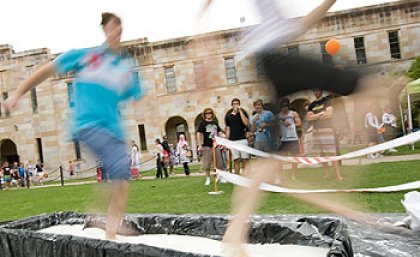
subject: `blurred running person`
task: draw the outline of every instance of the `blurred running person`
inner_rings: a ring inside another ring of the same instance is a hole
[[[29,77],[6,101],[5,105],[7,109],[13,109],[21,97],[32,88],[56,73],[63,74],[74,71],[75,102],[73,116],[73,137],[84,143],[100,160],[104,161],[104,165],[113,184],[110,188],[110,194],[107,213],[106,239],[115,239],[115,234],[119,226],[122,215],[126,207],[127,203],[130,174],[130,164],[127,159],[126,142],[124,138],[120,112],[120,102],[132,98],[140,98],[140,92],[139,79],[134,79],[131,67],[135,61],[120,49],[121,43],[122,25],[119,17],[111,13],[102,13],[101,24],[106,40],[102,45],[94,48],[74,49],[60,55],[52,62],[47,63]]]

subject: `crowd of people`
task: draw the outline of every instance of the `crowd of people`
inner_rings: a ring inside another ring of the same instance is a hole
[[[34,165],[32,161],[29,161],[26,165],[22,162],[14,162],[11,164],[6,161],[2,163],[0,173],[0,190],[8,190],[14,187],[21,189],[25,188],[25,187],[29,188],[34,185],[34,181],[38,185],[43,185],[43,180],[47,175],[44,171],[44,165],[40,160]]]
[[[274,152],[286,156],[334,156],[339,155],[340,143],[340,136],[333,121],[334,111],[333,96],[324,94],[323,89],[313,89],[314,100],[304,104],[306,112],[301,115],[292,108],[288,98],[281,98],[278,104],[278,114],[274,111],[265,109],[263,100],[259,99],[254,102],[251,116],[242,108],[240,100],[235,97],[231,102],[231,109],[226,116],[225,120],[226,128],[222,129],[219,125],[212,109],[206,107],[202,114],[203,121],[199,124],[197,132],[198,151],[202,152],[202,166],[206,176],[205,185],[210,185],[210,168],[214,163],[217,169],[227,170],[227,156],[229,150],[217,145],[214,156],[212,150],[214,137],[218,135],[240,144],[246,145],[265,152]],[[368,146],[394,139],[398,133],[396,118],[389,106],[385,107],[380,123],[377,117],[380,112],[379,105],[372,105],[373,110],[366,113],[365,124],[365,133],[358,131],[357,136],[362,144],[361,134],[366,134]],[[240,174],[244,170],[251,157],[250,154],[232,149],[230,155],[233,162],[233,173]],[[341,174],[339,162],[335,161],[331,163],[337,180],[345,180]],[[331,177],[328,163],[323,163],[324,178]],[[296,180],[297,163],[292,163],[292,179]],[[376,153],[368,156],[368,158],[377,158],[384,153]],[[398,151],[391,148],[390,152]]]

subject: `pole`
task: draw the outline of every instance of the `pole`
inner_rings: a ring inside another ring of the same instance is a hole
[[[217,195],[225,193],[222,191],[218,191],[217,180],[217,172],[216,167],[217,169],[216,162],[216,141],[214,137],[213,141],[212,150],[212,155],[213,159],[212,164],[213,164],[214,180],[214,186],[215,190],[216,191],[212,192],[207,193],[211,195]]]
[[[64,179],[63,172],[63,168],[60,164],[60,169],[59,167],[60,171],[60,176],[61,182],[61,186],[64,186]]]
[[[217,182],[216,167],[217,167],[216,164],[217,164],[216,159],[216,143],[214,138],[213,140],[212,153],[213,161],[213,165],[214,179],[215,191],[217,194],[218,190]]]
[[[406,130],[405,125],[403,111],[401,103],[399,106],[401,118],[401,123],[404,136],[406,134]]]

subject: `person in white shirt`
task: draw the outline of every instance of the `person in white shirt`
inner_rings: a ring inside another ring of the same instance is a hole
[[[372,146],[384,142],[382,133],[383,129],[383,124],[379,122],[378,118],[377,117],[374,113],[378,113],[379,108],[374,102],[371,106],[372,111],[371,112],[367,112],[365,116],[365,126],[368,137],[368,146]],[[376,158],[383,157],[383,155],[379,152],[376,153],[370,154],[369,153],[368,158]]]
[[[396,116],[392,113],[391,106],[390,107],[389,105],[384,108],[384,112],[382,118],[383,127],[385,131],[384,132],[384,137],[386,141],[389,141],[394,139],[397,135],[397,127]],[[389,151],[392,152],[397,152],[397,150],[393,148],[390,148]]]

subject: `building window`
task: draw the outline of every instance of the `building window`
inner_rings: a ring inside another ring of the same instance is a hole
[[[354,38],[354,44],[355,52],[356,56],[357,64],[365,64],[367,63],[367,59],[366,54],[364,42],[364,37],[358,37]]]
[[[67,83],[68,100],[69,105],[70,109],[72,107],[74,107],[74,86],[72,82],[68,82],[70,83]]]
[[[263,58],[261,55],[257,54],[255,56],[256,60],[256,64],[258,79],[266,79],[266,73],[264,65]]]
[[[44,163],[43,150],[42,143],[42,139],[40,138],[36,138],[37,147],[38,153],[38,160],[42,161],[40,162],[43,163]]]
[[[398,31],[392,31],[388,33],[389,37],[390,51],[392,60],[393,59],[401,59],[401,54],[400,50],[399,37]]]
[[[142,125],[138,125],[138,129],[140,141],[140,148],[142,151],[146,151],[147,149],[147,144],[146,140],[145,129],[144,124],[140,124]]]
[[[197,87],[198,88],[202,88],[207,86],[207,83],[208,79],[204,76],[208,76],[207,75],[204,69],[204,62],[202,61],[196,61],[195,60],[194,65],[195,83]]]
[[[3,101],[5,101],[8,97],[8,92],[3,92]],[[5,110],[5,117],[9,117],[10,115],[10,114],[9,110]],[[0,111],[0,115],[1,117],[1,113]]]
[[[298,56],[299,54],[299,49],[296,45],[295,47],[288,47],[287,50],[287,54],[290,56]]]
[[[232,57],[230,57],[225,59],[225,65],[227,77],[227,83],[229,84],[233,84],[237,83],[236,71],[234,58]]]
[[[74,144],[76,157],[76,160],[82,160],[81,151],[80,144],[79,140],[74,140]]]
[[[32,109],[33,113],[38,113],[38,108],[37,97],[36,88],[34,87],[32,88],[31,89],[31,99]]]
[[[169,93],[173,93],[177,91],[175,78],[174,67],[175,66],[170,66],[172,67],[165,67],[165,75],[166,79],[167,91]]]
[[[326,52],[325,46],[327,42],[325,41],[323,42],[321,42],[320,47],[321,45],[322,61],[325,64],[333,64],[333,59],[331,55]]]

